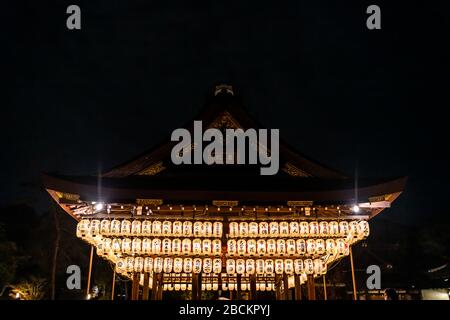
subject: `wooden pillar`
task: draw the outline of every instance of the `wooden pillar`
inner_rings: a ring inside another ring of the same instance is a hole
[[[152,287],[151,300],[157,300],[158,288],[158,276],[159,274],[153,272],[152,279]]]
[[[90,292],[91,282],[92,266],[93,260],[94,246],[91,245],[90,258],[89,267],[88,278],[87,283],[86,296],[89,296]]]
[[[353,259],[352,248],[350,245],[349,250],[350,257],[351,271],[352,276],[353,290],[353,299],[356,300],[357,300],[357,291],[355,275],[354,264]]]
[[[149,296],[149,273],[145,272],[147,273],[144,273],[143,289],[142,300],[148,300]]]
[[[194,273],[192,273],[192,290],[191,299],[193,300],[197,300],[198,298],[198,274]]]
[[[250,295],[249,299],[252,300],[257,300],[256,280],[256,276],[255,274],[251,274],[253,275],[250,275]]]
[[[242,276],[241,274],[237,274],[237,300],[242,300],[241,286],[241,282]]]
[[[288,279],[288,275],[285,273],[283,273],[283,300],[289,300],[289,290]]]
[[[324,296],[324,300],[328,300],[327,297],[327,291],[326,278],[324,274],[323,277],[323,282]]]
[[[234,294],[234,290],[230,290],[229,293],[230,291],[230,300],[234,300],[235,299]]]
[[[199,273],[198,275],[197,282],[198,280],[197,291],[197,300],[201,300],[202,292],[202,273]]]
[[[281,276],[279,274],[275,274],[275,284],[274,282],[275,288],[275,294],[276,300],[281,300]]]
[[[295,300],[302,300],[302,290],[301,286],[300,275],[295,274],[297,275],[294,276],[295,288]]]
[[[115,278],[116,274],[115,267],[114,268],[113,275],[112,284],[111,299],[112,300],[114,300],[115,290]]]
[[[157,300],[162,300],[163,296],[164,286],[163,278],[164,274],[163,273],[159,273],[158,280],[157,296]]]
[[[312,275],[308,275],[307,285],[308,289],[308,299],[311,300],[316,300],[315,283],[314,276]]]
[[[140,274],[138,273],[133,273],[132,284],[132,291],[131,300],[139,300],[139,284]]]

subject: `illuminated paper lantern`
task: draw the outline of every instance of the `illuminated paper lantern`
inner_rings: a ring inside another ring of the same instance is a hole
[[[198,255],[202,253],[202,240],[200,239],[194,239],[192,242],[192,251],[193,253]]]
[[[337,238],[336,243],[337,252],[339,256],[343,256],[346,255],[348,248],[348,246],[346,242],[342,239],[338,239]]]
[[[105,254],[104,245],[104,240],[106,239],[102,239],[98,245],[97,244],[96,249],[97,255],[102,256],[106,255]]]
[[[181,289],[181,285],[179,283],[175,283],[174,286],[174,290],[176,291],[180,291]]]
[[[237,242],[237,253],[240,255],[245,255],[247,250],[247,244],[245,239],[239,239]]]
[[[164,259],[160,257],[156,257],[155,259],[154,257],[154,265],[153,269],[155,273],[161,273],[163,271],[163,267]]]
[[[235,274],[236,268],[236,264],[234,259],[227,259],[226,262],[226,272],[229,274]]]
[[[222,250],[222,247],[221,240],[217,239],[213,239],[215,240],[212,240],[212,254],[215,255],[220,255]]]
[[[192,246],[191,248],[191,246],[192,244],[190,239],[185,238],[185,239],[182,240],[182,253],[185,255],[187,255],[191,253]]]
[[[293,221],[289,223],[289,232],[291,237],[295,237],[300,236],[300,230],[298,221]]]
[[[122,250],[121,251],[121,246],[122,240],[118,238],[113,238],[112,243],[112,249],[113,253],[117,254],[121,252]]]
[[[236,286],[236,284],[231,282],[228,284],[228,288],[230,291],[234,291],[234,290]]]
[[[181,283],[180,286],[181,291],[186,291],[187,289],[187,284],[183,283]]]
[[[111,222],[109,219],[105,219],[101,221],[100,228],[100,233],[103,235],[108,235],[110,234],[110,230]]]
[[[277,249],[276,240],[274,239],[269,239],[266,241],[267,247],[267,252],[269,255],[273,255],[275,254]]]
[[[274,273],[274,261],[272,259],[268,259],[264,261],[265,263],[265,272],[266,274],[270,274]]]
[[[349,228],[351,235],[352,233],[353,238],[357,238],[360,232],[359,231],[359,225],[358,221],[351,221],[349,224]]]
[[[236,273],[239,274],[244,274],[245,272],[245,260],[241,259],[237,259],[236,262]]]
[[[212,272],[212,259],[210,258],[206,258],[204,259],[203,260],[203,272],[208,274]]]
[[[292,288],[295,287],[295,280],[294,276],[289,276],[288,279],[288,288]]]
[[[212,289],[212,284],[210,283],[206,283],[205,287],[207,291],[213,290]]]
[[[192,235],[192,222],[190,221],[184,221],[183,224],[183,236],[187,237],[191,237]]]
[[[319,226],[317,221],[313,221],[309,223],[309,235],[312,236],[318,236],[319,234]]]
[[[122,220],[121,225],[121,230],[120,234],[124,236],[132,235],[131,234],[131,223],[130,221],[125,219],[126,220]]]
[[[102,240],[103,246],[103,250],[105,254],[109,253],[112,249],[112,239],[110,238],[103,238]]]
[[[133,272],[134,270],[134,258],[132,257],[127,257],[125,261],[126,261],[126,271],[129,272]]]
[[[172,244],[171,243],[171,239],[168,238],[164,238],[162,241],[161,250],[162,253],[167,255],[171,253],[171,248]]]
[[[247,253],[252,256],[257,254],[257,243],[255,239],[249,239],[247,242]]]
[[[314,274],[314,264],[312,259],[305,259],[304,262],[304,270],[307,275],[311,275]]]
[[[153,271],[153,258],[149,257],[146,257],[144,260],[144,272],[145,272],[149,273]]]
[[[212,222],[208,221],[207,221],[203,223],[203,236],[206,237],[211,237],[213,233],[213,227]]]
[[[275,262],[275,273],[278,274],[282,274],[284,270],[284,264],[282,259],[276,259]]]
[[[125,273],[126,271],[126,259],[124,258],[119,258],[116,264],[116,272],[120,274]]]
[[[336,248],[335,240],[333,239],[327,239],[326,242],[326,253],[331,255],[335,255],[337,253]]]
[[[162,226],[162,235],[166,236],[170,236],[172,233],[172,222],[170,221],[163,221]]]
[[[258,239],[257,242],[257,251],[258,255],[262,256],[266,254],[267,253],[266,246],[266,240],[262,239]]]
[[[303,284],[307,281],[307,275],[308,274],[304,273],[300,275],[300,279],[302,285]]]
[[[322,259],[316,259],[313,261],[314,267],[314,274],[317,275],[321,275],[324,267],[323,266],[324,263]]]
[[[242,237],[247,237],[248,235],[248,223],[246,222],[240,222],[239,225],[239,236]]]
[[[276,243],[277,250],[277,254],[281,255],[285,255],[286,253],[286,243],[284,239],[278,239]]]
[[[279,235],[279,226],[278,222],[272,221],[274,222],[270,222],[269,227],[269,235],[272,237],[278,237]]]
[[[319,224],[319,235],[322,237],[328,237],[329,235],[329,227],[328,222],[325,221],[321,221]]]
[[[301,221],[299,225],[300,225],[300,236],[303,237],[307,237],[309,234],[309,223],[306,221]]]
[[[229,225],[229,236],[232,237],[238,237],[239,235],[239,224],[236,222],[230,222]]]
[[[202,237],[203,235],[203,223],[198,221],[193,224],[193,235],[196,237]]]
[[[173,259],[173,272],[176,273],[181,273],[183,270],[183,259],[178,257]]]
[[[297,253],[302,256],[306,254],[306,241],[303,239],[297,239],[296,242]]]
[[[209,239],[204,239],[202,242],[202,253],[205,255],[210,255],[212,252],[212,247],[211,240]]]
[[[322,255],[323,254],[324,254],[326,250],[325,245],[325,240],[323,239],[316,239],[315,246],[316,244],[316,254]]]
[[[169,257],[165,257],[164,260],[163,269],[164,273],[171,273],[173,268],[173,259]]]
[[[279,223],[279,236],[284,237],[290,236],[289,235],[289,223],[285,221],[283,221]]]
[[[172,246],[171,251],[174,255],[178,255],[181,254],[182,250],[182,243],[180,239],[178,238],[176,238],[172,240]]]
[[[265,270],[265,264],[263,259],[257,259],[256,262],[256,273],[260,275],[264,274]]]
[[[193,263],[191,258],[184,258],[183,263],[183,271],[186,273],[191,273],[192,271],[192,269]]]
[[[131,254],[132,246],[131,247],[132,242],[131,239],[127,238],[123,238],[122,241],[122,253],[127,254]]]
[[[360,233],[362,236],[363,237],[368,237],[370,233],[370,229],[368,221],[364,220],[363,220],[359,222],[359,227]]]
[[[256,222],[250,222],[248,228],[248,235],[251,237],[257,237],[258,235],[258,223]]]
[[[131,235],[136,236],[140,235],[141,233],[141,222],[139,220],[135,220],[132,222],[131,229]]]
[[[217,221],[213,223],[213,236],[221,239],[223,230],[223,226],[222,222]]]
[[[149,236],[152,235],[152,221],[148,220],[144,220],[141,224],[141,234],[145,236]]]
[[[344,237],[348,235],[349,231],[349,225],[347,221],[342,221],[340,222],[339,223],[339,232],[340,236]]]
[[[96,236],[100,234],[100,220],[97,220],[95,219],[90,221],[89,230],[89,235],[92,236]]]
[[[155,254],[160,254],[161,252],[161,240],[158,238],[154,238],[152,241],[152,252]]]
[[[237,240],[231,239],[227,241],[227,253],[230,255],[235,255],[237,252],[237,245],[236,241]]]
[[[304,272],[303,261],[304,260],[299,259],[295,259],[294,262],[294,272],[297,274],[302,274]]]
[[[152,234],[155,236],[161,236],[162,234],[162,222],[158,220],[154,220],[152,224]]]
[[[251,259],[247,259],[246,262],[246,269],[245,269],[247,274],[254,274],[255,272],[255,260]]]
[[[266,222],[260,222],[259,225],[259,236],[263,237],[267,237],[269,234],[269,224]]]
[[[284,272],[289,275],[294,273],[294,264],[292,259],[287,259],[285,260],[284,261]]]
[[[178,237],[183,235],[183,223],[180,221],[174,221],[172,225],[172,235]]]
[[[316,254],[316,241],[313,239],[308,239],[306,242],[306,246],[307,252],[309,255],[313,255]]]
[[[286,250],[287,254],[292,255],[294,255],[296,252],[296,241],[293,239],[287,239],[286,242]]]
[[[89,228],[90,222],[88,219],[82,219],[77,225],[77,237],[82,238],[86,237],[87,236],[89,232]]]
[[[134,262],[134,272],[135,272],[139,273],[143,271],[144,259],[141,257],[135,257]]]
[[[201,273],[202,270],[202,266],[203,262],[201,258],[194,258],[193,261],[193,268],[192,272],[196,274]]]
[[[329,231],[329,235],[332,236],[338,236],[339,234],[339,225],[337,221],[332,221],[328,223]]]
[[[212,285],[212,290],[214,291],[218,291],[219,285],[218,287],[218,283],[214,282]]]
[[[217,258],[213,259],[213,265],[212,269],[213,273],[218,274],[220,274],[222,271],[222,260],[220,258]]]
[[[139,238],[134,238],[132,241],[132,253],[135,254],[140,254],[142,249],[141,247],[142,245],[142,240]]]

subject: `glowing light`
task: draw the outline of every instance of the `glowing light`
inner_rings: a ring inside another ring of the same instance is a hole
[[[96,203],[95,206],[95,210],[99,211],[103,209],[104,206],[103,203]]]
[[[361,210],[360,209],[358,205],[354,205],[352,208],[353,212],[357,213]]]

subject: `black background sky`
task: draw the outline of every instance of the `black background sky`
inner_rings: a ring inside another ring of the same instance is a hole
[[[182,1],[28,1],[18,0],[2,6],[2,35],[3,67],[1,140],[0,200],[3,205],[25,202],[44,211],[51,201],[42,188],[40,173],[47,171],[74,174],[90,174],[123,162],[168,137],[172,131],[196,114],[215,84],[224,82],[233,84],[244,99],[249,112],[268,128],[279,128],[282,137],[304,153],[324,163],[351,174],[358,159],[360,176],[376,177],[408,175],[407,190],[384,216],[402,223],[421,223],[434,218],[449,220],[448,200],[450,187],[448,116],[449,62],[447,22],[450,10],[448,1],[334,1],[314,0],[285,3],[277,1]],[[71,4],[80,5],[82,13],[82,31],[69,31],[66,27],[66,7]],[[369,31],[366,27],[366,7],[371,4],[380,5],[382,13],[382,30]]]

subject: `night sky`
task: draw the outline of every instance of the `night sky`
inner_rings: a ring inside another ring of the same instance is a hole
[[[447,203],[450,187],[448,116],[449,68],[448,33],[446,27],[450,10],[448,1],[414,3],[410,1],[293,1],[289,4],[276,1],[182,1],[31,1],[16,0],[2,6],[2,65],[2,97],[0,203],[4,205],[27,203],[40,211],[47,210],[51,200],[42,188],[41,173],[93,174],[124,162],[163,140],[197,113],[216,84],[228,83],[233,85],[254,117],[268,128],[279,128],[281,136],[304,154],[352,175],[358,162],[361,177],[409,176],[409,180],[404,193],[382,217],[398,222],[416,224],[436,219],[449,219],[450,214]],[[69,31],[66,27],[66,7],[71,4],[80,5],[82,15],[82,30]],[[371,4],[380,5],[382,14],[382,30],[366,29],[366,7]]]

